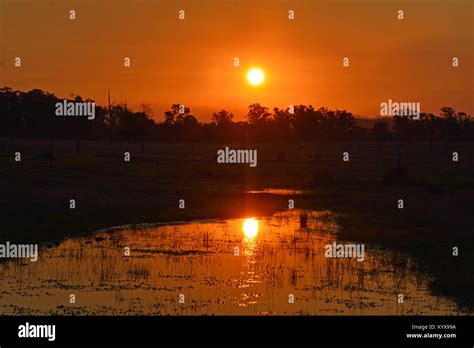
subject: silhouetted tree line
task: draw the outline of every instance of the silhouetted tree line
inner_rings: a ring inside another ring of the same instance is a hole
[[[301,141],[328,140],[375,140],[379,141],[394,140],[474,140],[474,120],[464,112],[457,112],[450,107],[442,107],[440,115],[421,114],[419,121],[407,116],[394,116],[392,122],[376,121],[371,129],[358,125],[357,120],[352,113],[342,110],[316,109],[312,106],[299,105],[294,107],[294,112],[275,108],[271,111],[266,107],[256,103],[249,106],[245,121],[234,122],[233,114],[224,110],[213,113],[211,123],[202,123],[192,115],[189,108],[184,108],[177,104],[172,105],[170,109],[164,113],[164,121],[160,123],[155,122],[148,107],[144,106],[142,111],[134,112],[124,104],[114,104],[106,106],[96,106],[94,120],[89,120],[85,117],[59,117],[55,115],[55,104],[63,100],[50,93],[35,89],[26,92],[16,91],[4,86],[0,91],[0,136],[60,139],[76,139],[78,149],[81,139],[104,139],[140,142],[147,141]],[[77,96],[69,101],[84,102],[92,102]]]

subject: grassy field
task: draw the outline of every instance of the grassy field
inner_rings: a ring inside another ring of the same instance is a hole
[[[0,214],[2,225],[0,240],[16,242],[49,242],[111,226],[134,223],[263,215],[288,208],[288,199],[294,199],[296,207],[306,209],[329,209],[337,213],[342,226],[341,237],[403,251],[414,257],[425,271],[434,275],[432,288],[456,299],[462,305],[474,308],[472,269],[474,265],[473,209],[474,187],[474,147],[472,143],[386,143],[364,142],[360,143],[262,144],[171,144],[159,143],[135,144],[104,142],[82,142],[77,154],[75,142],[53,141],[53,161],[42,156],[50,147],[49,141],[41,141],[0,139],[0,173],[1,177]],[[225,147],[258,149],[258,165],[254,169],[245,164],[217,164],[216,151]],[[245,193],[265,188],[305,189],[305,194],[292,196]],[[404,173],[398,179],[386,174],[397,169]],[[69,199],[76,199],[76,210],[69,209]],[[404,199],[404,210],[397,209],[397,199]],[[21,151],[22,162],[14,162],[14,154]],[[452,152],[459,152],[459,162],[452,162]],[[123,154],[130,151],[131,161],[125,163]],[[453,246],[459,247],[459,257],[452,256]],[[179,199],[185,199],[185,209],[178,209]],[[343,162],[343,152],[349,152],[349,162]]]

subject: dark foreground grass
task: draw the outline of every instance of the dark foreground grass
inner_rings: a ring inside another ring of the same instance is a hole
[[[0,156],[0,218],[2,222],[0,241],[23,242],[50,242],[108,227],[134,223],[266,215],[288,207],[288,199],[294,199],[297,209],[328,209],[337,213],[342,227],[341,238],[403,251],[415,258],[424,271],[433,275],[433,290],[454,298],[463,306],[474,308],[474,279],[472,272],[474,264],[473,210],[474,186],[472,144],[413,144],[340,143],[235,145],[236,148],[258,148],[258,166],[216,164],[215,151],[229,144],[147,144],[143,153],[140,144],[84,143],[81,147],[82,153],[74,153],[75,143],[56,142],[54,146],[54,160],[42,159],[40,155],[49,147],[46,142],[6,141]],[[292,196],[246,193],[246,191],[269,188],[305,189],[308,194]],[[406,171],[408,179],[401,183],[384,181],[384,173],[400,166]],[[461,162],[452,163],[450,153],[459,151]],[[12,154],[21,150],[22,162],[14,162]],[[131,152],[131,162],[123,162],[124,151]],[[343,151],[350,152],[350,162],[342,162]],[[76,210],[69,209],[69,199],[76,199]],[[397,209],[397,199],[404,199],[404,210]],[[453,246],[459,247],[459,257],[452,256]],[[277,152],[284,152],[286,160],[277,160]],[[185,209],[179,209],[179,199],[185,199]]]

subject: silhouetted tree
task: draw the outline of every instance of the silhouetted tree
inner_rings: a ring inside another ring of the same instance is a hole
[[[217,126],[220,126],[228,124],[234,121],[233,120],[234,115],[224,110],[222,110],[216,113],[213,113],[212,120]]]
[[[268,108],[260,105],[259,103],[253,103],[255,104],[251,104],[248,108],[248,112],[246,118],[247,118],[247,122],[251,125],[260,124],[268,122],[270,119],[271,114],[268,112]]]
[[[311,105],[296,105],[293,112],[276,108],[270,113],[267,108],[257,103],[249,105],[246,121],[233,122],[233,113],[221,110],[213,114],[211,123],[200,123],[189,108],[174,103],[164,114],[164,122],[158,124],[151,118],[152,112],[149,106],[142,104],[140,112],[134,112],[125,104],[117,104],[110,101],[106,107],[96,106],[94,120],[89,120],[85,117],[59,117],[55,115],[55,104],[62,100],[54,95],[35,88],[27,92],[17,91],[5,87],[0,89],[0,136],[13,138],[17,137],[46,138],[50,140],[50,151],[52,156],[54,138],[76,139],[76,151],[79,152],[81,139],[115,139],[142,143],[143,151],[146,140],[175,141],[285,141],[293,140],[302,141],[336,140],[349,139],[355,140],[374,139],[381,141],[393,139],[400,140],[429,140],[431,145],[433,140],[474,140],[474,123],[470,115],[463,112],[456,112],[452,107],[442,106],[439,117],[432,114],[421,114],[419,120],[406,116],[394,116],[392,130],[387,121],[376,121],[371,129],[362,127],[352,113],[345,110],[316,109]],[[83,102],[82,98],[78,96],[69,101]],[[84,102],[93,102],[89,98]]]
[[[171,110],[169,110],[165,112],[165,123],[169,125],[172,125],[182,123],[185,117],[190,113],[190,109],[179,104],[174,104],[171,106]]]

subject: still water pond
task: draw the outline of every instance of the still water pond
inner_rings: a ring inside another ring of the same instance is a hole
[[[327,211],[308,212],[308,220],[302,225],[299,211],[278,213],[267,218],[193,222],[184,224],[130,226],[105,230],[83,237],[68,239],[57,245],[41,249],[38,262],[22,261],[3,262],[0,266],[0,313],[4,314],[147,315],[286,315],[294,314],[311,315],[430,315],[463,314],[453,301],[431,293],[428,286],[429,278],[415,270],[415,262],[405,255],[365,245],[365,260],[326,258],[324,246],[337,240],[338,225],[333,215]],[[398,303],[397,294],[404,294],[404,303]],[[70,303],[71,294],[75,295],[75,303]]]

